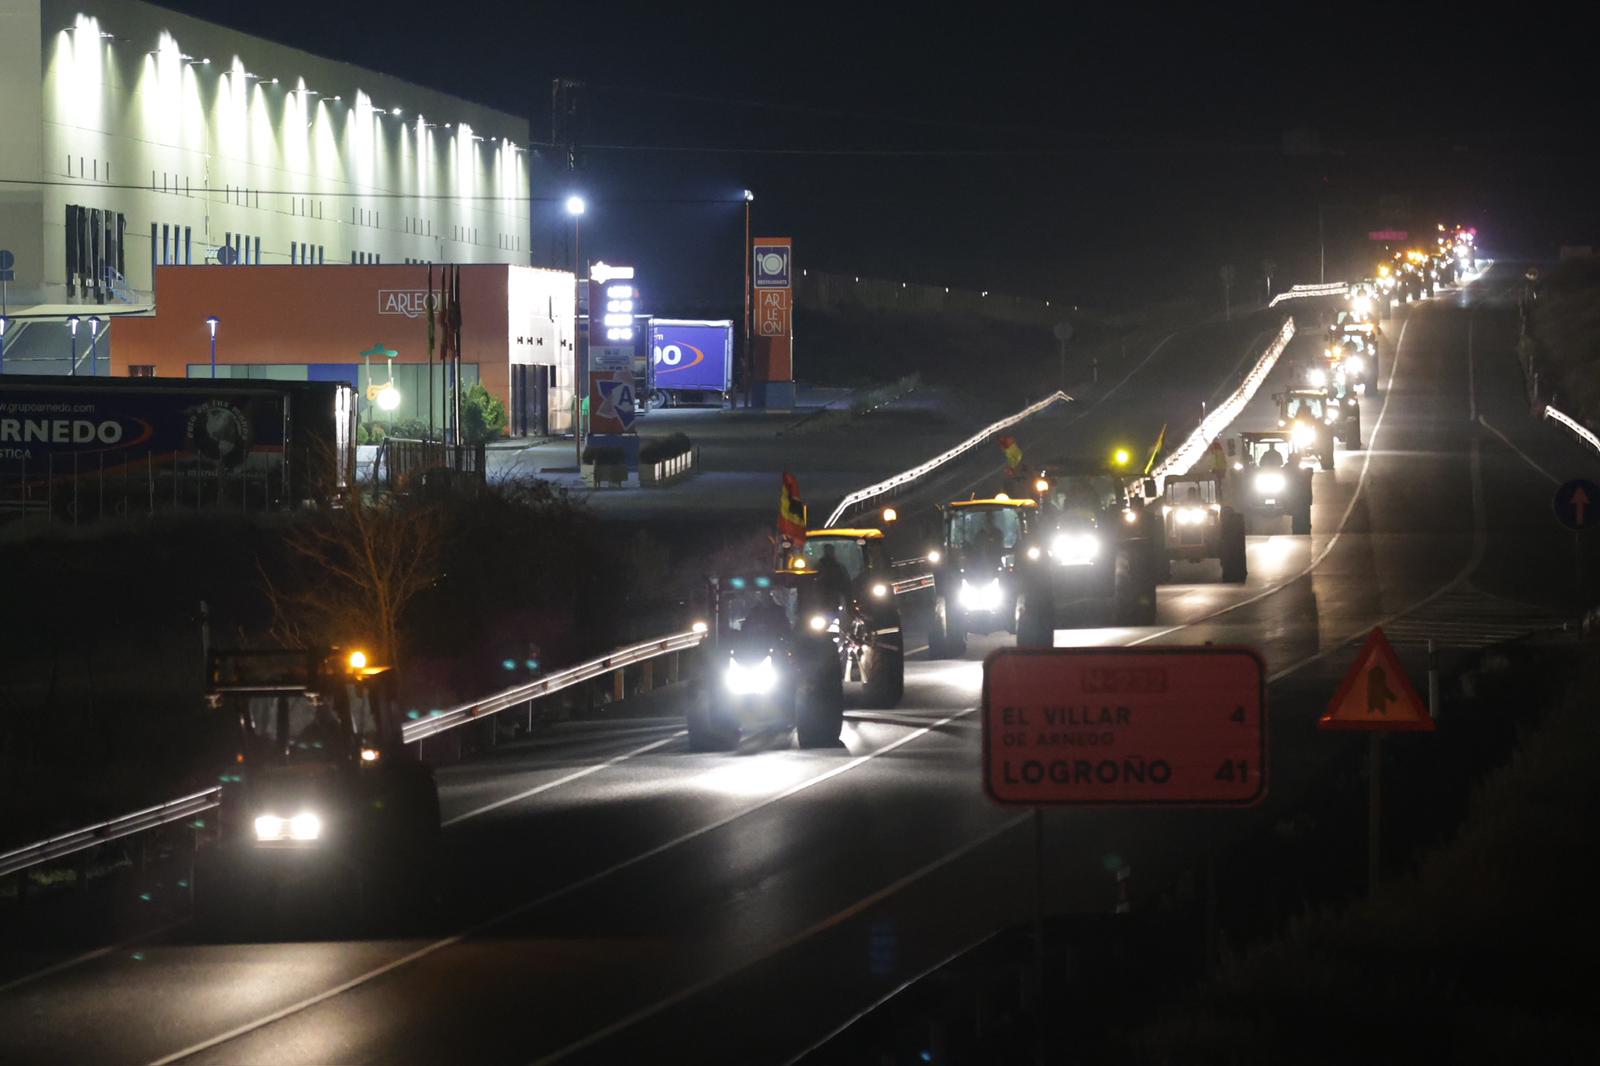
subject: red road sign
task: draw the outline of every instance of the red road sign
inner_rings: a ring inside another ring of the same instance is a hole
[[[1433,731],[1435,726],[1425,704],[1417,694],[1380,626],[1372,631],[1331,702],[1327,713],[1318,720],[1318,728],[1330,730],[1401,731]]]
[[[984,788],[995,801],[1007,805],[1174,806],[1249,806],[1267,794],[1267,729],[1263,663],[1255,651],[1246,647],[1196,647],[1001,649],[985,659],[982,713]]]

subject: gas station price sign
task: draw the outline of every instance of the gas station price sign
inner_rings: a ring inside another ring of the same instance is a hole
[[[1254,649],[1226,646],[1177,647],[1002,649],[990,654],[984,662],[982,721],[984,788],[994,801],[1009,806],[1250,806],[1263,800],[1267,790],[1267,731],[1264,665]]]

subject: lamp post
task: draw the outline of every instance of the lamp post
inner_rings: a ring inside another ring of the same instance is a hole
[[[573,219],[574,239],[574,259],[573,266],[575,278],[574,331],[574,438],[577,464],[581,472],[582,458],[582,417],[583,403],[587,396],[588,388],[583,346],[577,330],[578,321],[581,311],[588,267],[583,262],[581,251],[581,219],[586,211],[586,203],[581,196],[574,194],[568,196],[565,202],[566,214]]]
[[[215,315],[211,315],[205,321],[209,329],[210,339],[210,355],[211,377],[214,381],[216,377],[216,343],[217,331],[221,320]]]
[[[386,411],[393,411],[399,406],[400,395],[393,382],[393,361],[399,354],[397,350],[387,347],[381,342],[376,342],[370,349],[358,353],[364,360],[366,383],[365,394],[367,402],[367,425],[370,433],[372,422],[372,405],[374,401]],[[370,357],[383,356],[389,364],[388,383],[380,389],[374,388],[370,368]]]
[[[70,357],[69,376],[76,376],[77,358],[77,349],[76,342],[79,320],[78,316],[74,315],[66,319],[70,336]]]
[[[754,199],[753,191],[746,188],[743,192],[744,210],[744,233],[743,254],[744,270],[742,331],[743,335],[743,351],[746,368],[745,379],[746,390],[744,403],[747,408],[751,405],[751,396],[753,389],[753,354],[750,349],[751,299],[751,262],[750,221],[751,205]]]
[[[98,376],[97,361],[97,337],[102,324],[101,319],[97,316],[91,316],[88,320],[91,342],[90,348],[91,362],[91,376]]]
[[[8,322],[8,318],[5,314],[0,314],[0,374],[4,373],[4,355],[5,335]]]

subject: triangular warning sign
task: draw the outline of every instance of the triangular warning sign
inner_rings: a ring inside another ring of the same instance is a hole
[[[1425,704],[1417,694],[1381,628],[1373,629],[1330,704],[1327,713],[1317,721],[1319,728],[1333,730],[1434,731],[1435,727]]]

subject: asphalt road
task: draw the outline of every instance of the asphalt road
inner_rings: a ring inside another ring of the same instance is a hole
[[[850,710],[841,749],[810,752],[758,741],[733,756],[691,754],[673,717],[569,728],[440,773],[452,878],[438,933],[402,940],[196,944],[178,930],[0,989],[0,1060],[20,1062],[786,1062],[951,954],[1028,914],[1032,840],[1021,814],[992,806],[980,792],[975,714],[982,655],[1001,641],[974,639],[963,662],[911,662],[901,708]],[[1247,643],[1260,649],[1271,671],[1271,796],[1256,812],[1061,812],[1047,818],[1046,897],[1056,911],[1106,911],[1117,892],[1105,859],[1115,853],[1150,887],[1199,854],[1290,808],[1343,740],[1316,733],[1313,723],[1370,626],[1389,625],[1416,677],[1418,641],[1430,635],[1462,647],[1554,620],[1575,610],[1573,540],[1550,517],[1551,480],[1596,472],[1600,461],[1528,414],[1511,354],[1516,314],[1505,293],[1521,271],[1502,266],[1465,292],[1399,311],[1385,326],[1385,390],[1367,404],[1364,431],[1370,450],[1340,454],[1336,471],[1317,474],[1312,537],[1252,536],[1246,585],[1221,586],[1211,563],[1179,571],[1190,583],[1162,587],[1157,627],[1058,631],[1057,643]],[[1127,437],[1147,440],[1221,385],[1232,332],[1205,358],[1158,350],[1111,395],[1030,427],[1023,447],[1097,451]],[[1269,386],[1238,422],[1244,428],[1270,422]],[[1310,336],[1290,346],[1281,375],[1315,343]],[[983,470],[951,471],[947,492]]]

